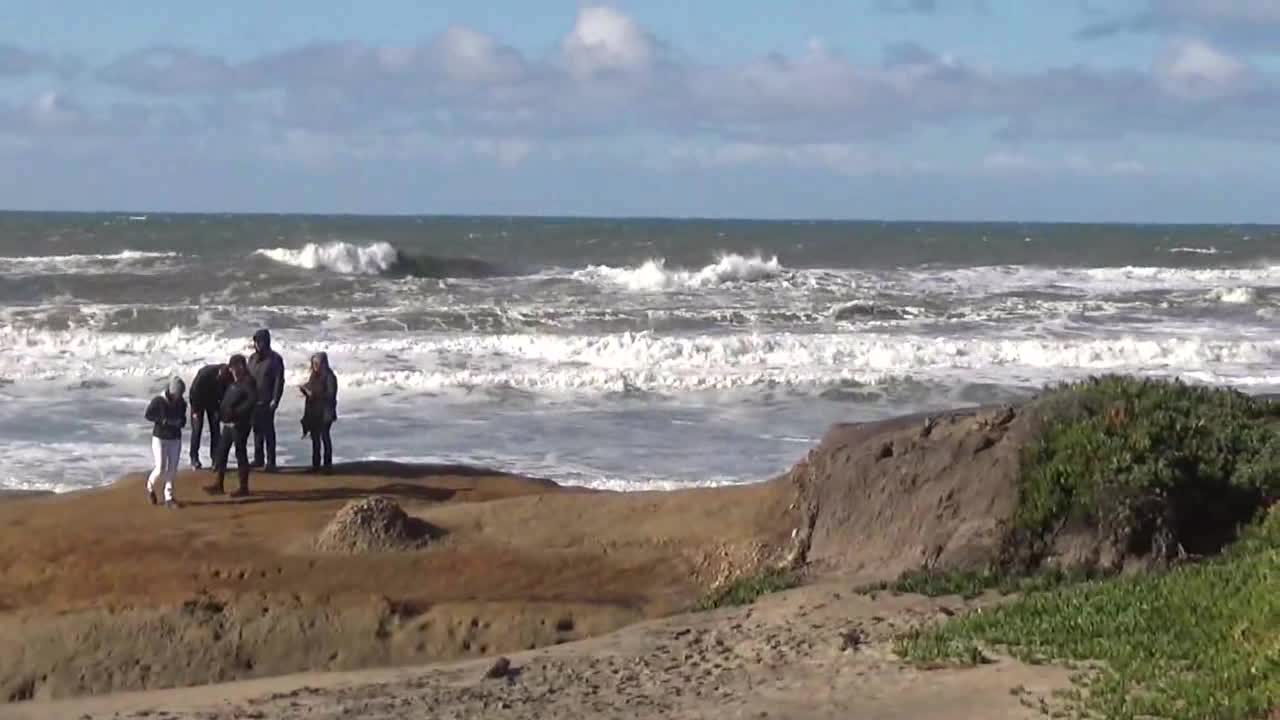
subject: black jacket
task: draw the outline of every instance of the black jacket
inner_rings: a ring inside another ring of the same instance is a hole
[[[285,378],[284,366],[282,357],[273,350],[269,349],[264,353],[254,352],[248,359],[248,365],[249,371],[256,385],[258,404],[263,405],[274,403],[278,404],[284,392]]]
[[[333,371],[326,368],[322,375],[309,379],[305,386],[307,390],[302,421],[303,428],[307,431],[314,430],[333,423],[336,419],[338,383],[336,376]]]
[[[146,409],[145,418],[153,423],[153,437],[168,440],[180,439],[182,430],[186,423],[187,407],[186,401],[181,398],[171,400],[167,394],[162,394],[153,398]]]
[[[221,422],[241,426],[249,426],[252,422],[253,412],[258,400],[258,394],[252,378],[247,376],[240,381],[232,383],[227,389],[223,397],[219,412]]]
[[[188,394],[191,407],[195,410],[209,410],[218,411],[227,388],[230,383],[229,376],[224,375],[225,364],[218,363],[204,366],[197,373],[191,383]]]

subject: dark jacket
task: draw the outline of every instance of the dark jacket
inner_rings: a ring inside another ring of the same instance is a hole
[[[186,423],[187,409],[187,402],[181,398],[171,399],[166,392],[151,399],[145,413],[145,418],[153,423],[153,437],[168,440],[180,439],[182,430]]]
[[[212,410],[216,412],[220,407],[223,397],[231,381],[229,374],[224,372],[227,366],[221,363],[205,365],[198,371],[189,388],[188,395],[192,409],[197,411]]]
[[[258,396],[255,384],[251,377],[247,376],[240,381],[232,383],[227,389],[223,397],[219,412],[221,422],[246,427],[252,423],[254,409],[257,403]]]
[[[304,411],[302,422],[304,433],[332,424],[337,418],[336,408],[337,404],[338,382],[335,374],[328,365],[327,354],[318,352],[315,357],[320,360],[321,366],[320,371],[313,373],[303,388],[305,395]]]
[[[285,383],[285,376],[283,360],[281,356],[273,350],[268,349],[263,353],[254,352],[248,359],[248,368],[256,386],[258,404],[265,405],[273,403],[278,404],[283,394]]]

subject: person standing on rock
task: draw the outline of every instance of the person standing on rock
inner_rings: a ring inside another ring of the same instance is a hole
[[[181,378],[173,377],[163,392],[152,399],[145,412],[145,418],[153,423],[152,444],[154,467],[147,480],[146,487],[149,501],[153,505],[158,504],[155,487],[158,480],[164,480],[164,502],[167,507],[174,508],[178,507],[173,491],[181,449],[181,433],[186,421],[187,405],[184,399],[185,385]]]
[[[275,414],[284,391],[284,365],[282,357],[272,349],[270,331],[264,328],[254,333],[253,340],[255,351],[248,360],[248,367],[257,388],[257,406],[253,417],[254,451],[252,467],[263,468],[269,473],[276,472],[276,447]],[[265,466],[263,456],[264,446],[266,451]]]
[[[246,360],[238,354],[231,357],[227,364],[232,376],[232,382],[225,392],[219,411],[219,416],[222,423],[220,442],[214,461],[217,477],[215,484],[204,488],[209,494],[222,494],[224,490],[224,481],[231,450],[234,445],[239,479],[239,489],[231,493],[231,497],[242,497],[249,493],[250,466],[247,448],[248,437],[252,428],[258,401],[257,385],[250,374]]]
[[[220,428],[219,409],[226,390],[232,381],[231,373],[225,363],[207,364],[199,370],[192,381],[188,394],[191,416],[190,461],[192,468],[201,470],[200,447],[206,416],[209,424],[209,452],[211,465],[216,464],[214,459],[220,442]]]
[[[312,454],[311,471],[331,472],[332,466],[332,449],[331,428],[337,417],[336,412],[338,384],[336,376],[330,367],[327,352],[318,352],[312,355],[310,362],[310,375],[308,381],[299,387],[305,399],[302,426],[304,439],[309,433],[312,441]]]

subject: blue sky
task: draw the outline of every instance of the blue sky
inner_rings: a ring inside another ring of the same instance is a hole
[[[58,3],[7,3],[0,16],[0,162],[19,171],[0,175],[0,207],[27,209],[549,214],[1280,223],[1280,0],[850,0],[843,2],[620,0],[607,4],[549,0],[324,2],[227,0],[217,5],[134,0],[129,5],[63,0]]]

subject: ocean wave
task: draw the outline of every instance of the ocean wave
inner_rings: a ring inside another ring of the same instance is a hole
[[[1033,290],[1044,290],[1103,296],[1152,291],[1207,291],[1226,286],[1280,287],[1280,265],[1198,268],[1177,268],[1161,266],[1118,266],[1082,268],[1005,265],[950,268],[913,269],[886,276],[890,283],[901,283],[905,286],[915,285],[917,289],[973,297],[998,292],[1006,293]]]
[[[388,242],[377,242],[363,246],[341,241],[322,244],[312,242],[299,249],[282,248],[260,249],[255,252],[281,264],[308,270],[324,270],[341,274],[362,275],[381,275],[390,271],[399,260],[399,252]]]
[[[180,257],[178,252],[156,252],[132,250],[124,250],[115,253],[24,256],[0,257],[0,275],[70,275],[75,274],[96,275],[145,270],[158,270],[168,266],[167,261]]]
[[[1226,304],[1253,304],[1257,302],[1258,298],[1257,291],[1253,288],[1245,286],[1239,287],[1217,288],[1209,293],[1209,299]]]
[[[767,260],[758,255],[750,257],[732,253],[719,256],[718,260],[697,270],[667,268],[665,258],[652,259],[636,267],[615,267],[603,265],[594,265],[572,273],[576,279],[587,281],[602,281],[634,291],[658,291],[707,288],[732,283],[747,283],[779,277],[785,271],[775,255]]]
[[[1175,254],[1191,254],[1216,255],[1222,252],[1213,245],[1208,248],[1190,247],[1176,247],[1168,249],[1167,252]]]
[[[502,271],[492,264],[479,259],[426,256],[415,256],[404,253],[388,242],[382,241],[360,246],[343,240],[326,243],[309,243],[301,248],[282,248],[260,249],[255,252],[278,263],[307,270],[319,270],[345,275],[440,278],[482,278],[503,275]]]
[[[940,337],[863,333],[785,333],[677,336],[631,332],[589,336],[533,334],[334,337],[319,343],[309,334],[280,333],[278,344],[288,363],[291,383],[301,381],[306,357],[316,350],[328,351],[347,388],[437,390],[491,388],[612,393],[629,388],[665,392],[784,386],[804,390],[851,382],[870,384],[905,378],[943,382],[1044,383],[1077,372],[1197,373],[1226,382],[1251,383],[1270,376],[1280,356],[1280,340],[1124,336],[1062,339],[1026,337]],[[152,334],[0,330],[0,360],[0,378],[70,381],[98,377],[153,379],[177,371],[190,374],[203,363],[244,349],[244,338],[176,331]]]

